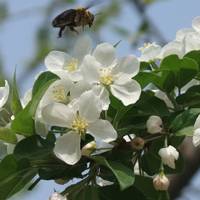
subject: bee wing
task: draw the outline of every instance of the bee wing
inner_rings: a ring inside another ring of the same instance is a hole
[[[86,10],[90,9],[90,8],[98,5],[99,4],[104,3],[102,1],[98,0],[94,0],[88,4],[85,8]]]
[[[58,15],[53,21],[53,23],[52,21],[53,26],[58,26],[58,27],[62,26],[66,26],[72,24],[74,21],[74,19],[76,15],[76,10],[74,9],[70,9],[68,10],[67,10]]]

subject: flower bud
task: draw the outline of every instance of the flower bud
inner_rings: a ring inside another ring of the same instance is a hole
[[[153,134],[160,133],[162,130],[162,119],[158,116],[150,116],[146,123],[146,125],[148,133]]]
[[[173,146],[169,145],[169,146],[165,148],[161,148],[158,153],[160,156],[162,160],[163,164],[164,164],[170,167],[171,168],[175,169],[175,160],[178,160],[179,156],[179,153]]]
[[[83,145],[82,151],[82,155],[85,156],[89,156],[95,151],[96,147],[96,143],[97,142],[93,141],[89,143],[84,146]]]
[[[165,175],[164,173],[161,173],[157,175],[153,180],[153,184],[155,189],[160,191],[164,191],[168,190],[169,184],[170,184],[169,180]]]
[[[50,196],[49,200],[66,200],[68,199],[64,196],[63,196],[57,192],[55,192]]]
[[[131,142],[131,144],[132,148],[136,150],[140,150],[143,149],[143,148],[145,144],[145,142],[143,138],[139,137],[135,137]]]

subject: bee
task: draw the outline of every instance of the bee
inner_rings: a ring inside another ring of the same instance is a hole
[[[62,37],[62,34],[65,29],[65,27],[69,27],[70,30],[77,33],[79,32],[75,29],[75,27],[79,27],[81,26],[84,30],[84,28],[87,24],[90,28],[93,24],[93,20],[94,22],[95,15],[93,14],[89,11],[87,10],[92,6],[89,6],[85,8],[84,7],[75,9],[69,9],[63,12],[56,17],[55,18],[52,22],[52,26],[56,28],[60,28],[58,35],[59,38]]]

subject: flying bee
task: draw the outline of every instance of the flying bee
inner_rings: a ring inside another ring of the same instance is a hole
[[[78,33],[78,32],[75,28],[75,27],[79,27],[81,26],[84,30],[84,28],[87,24],[90,28],[93,24],[93,20],[94,22],[95,15],[93,14],[89,11],[87,10],[92,6],[89,6],[85,8],[84,7],[75,9],[69,9],[63,12],[56,17],[55,18],[52,22],[52,26],[56,28],[60,28],[58,35],[58,37],[62,37],[62,34],[65,28],[65,27],[69,27],[70,30],[75,32]]]

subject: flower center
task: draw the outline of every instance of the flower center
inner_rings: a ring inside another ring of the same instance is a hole
[[[78,60],[73,58],[74,59],[72,59],[68,62],[66,64],[64,68],[66,70],[70,72],[73,72],[77,70],[78,66]]]
[[[108,86],[112,84],[113,82],[113,75],[111,73],[111,69],[107,68],[103,69],[101,69],[100,72],[100,81],[103,85]]]
[[[56,86],[54,86],[52,93],[53,94],[53,98],[56,102],[68,104],[70,100],[70,96],[66,93],[64,86],[60,85]]]
[[[72,123],[72,129],[74,130],[81,135],[85,133],[88,127],[88,123],[87,122],[84,118],[80,117],[77,113],[77,115],[73,122]]]

